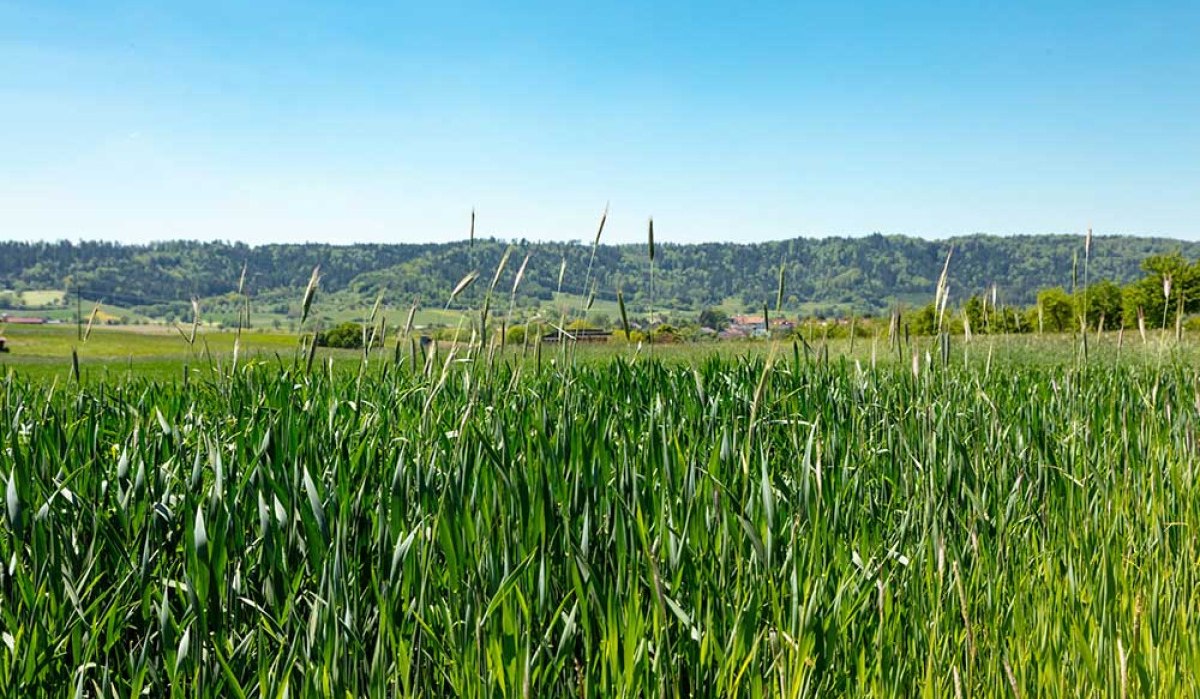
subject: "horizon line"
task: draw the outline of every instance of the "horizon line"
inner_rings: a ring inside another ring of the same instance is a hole
[[[400,241],[374,241],[362,240],[342,242],[320,240],[251,242],[234,239],[210,238],[167,238],[145,241],[125,241],[106,237],[86,238],[50,238],[9,239],[0,244],[54,245],[65,243],[73,245],[98,244],[111,244],[123,247],[150,247],[172,244],[219,244],[231,247],[244,246],[253,249],[281,246],[315,246],[338,247],[373,246],[448,246],[471,243],[471,238],[467,237],[444,240]],[[1065,238],[1088,236],[1087,228],[1080,232],[1014,233],[993,233],[980,231],[942,236],[932,236],[904,233],[886,233],[879,231],[849,235],[801,235],[753,241],[705,240],[676,242],[659,238],[655,241],[657,247],[720,245],[748,247],[798,241],[824,242],[834,240],[851,241],[875,238],[914,240],[931,243],[983,238],[994,239]],[[538,239],[490,235],[474,237],[475,241],[499,242],[514,245],[591,245],[585,238],[555,239]],[[1092,239],[1134,238],[1138,240],[1200,244],[1200,240],[1193,240],[1162,234],[1140,233],[1092,233]],[[599,245],[610,247],[644,246],[646,241],[610,242],[599,241]]]

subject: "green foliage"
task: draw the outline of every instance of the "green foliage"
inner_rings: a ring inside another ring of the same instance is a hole
[[[636,329],[631,329],[627,336],[623,329],[613,330],[611,341],[618,343],[636,344],[646,341],[647,337],[645,333]]]
[[[680,330],[674,326],[666,323],[664,323],[654,327],[650,333],[655,343],[672,342],[679,342],[682,338],[682,334]]]
[[[1055,287],[1038,292],[1038,306],[1041,312],[1041,321],[1045,332],[1069,332],[1079,329],[1075,313],[1076,304],[1071,295],[1061,287]]]
[[[6,496],[0,523],[0,686],[14,696],[158,696],[848,696],[1196,696],[1200,641],[1191,622],[1200,603],[1192,562],[1200,558],[1200,479],[1195,478],[1198,374],[1191,364],[1118,362],[1081,368],[996,357],[995,364],[879,364],[749,356],[667,364],[623,348],[616,359],[585,364],[454,361],[428,374],[407,367],[309,374],[270,362],[181,382],[129,378],[51,385],[9,375],[0,380],[0,478]]]
[[[937,309],[932,302],[917,310],[910,318],[910,330],[913,334],[921,336],[929,336],[934,335],[937,331]]]
[[[348,322],[340,324],[329,330],[318,333],[317,338],[318,346],[349,349],[360,349],[363,345],[363,325],[359,323]]]
[[[971,331],[975,334],[983,334],[988,332],[991,318],[991,314],[985,313],[985,303],[983,299],[980,295],[971,295],[963,306],[963,311],[968,320]]]
[[[1167,255],[1157,255],[1149,257],[1143,262],[1142,268],[1147,275],[1124,288],[1122,301],[1124,317],[1136,320],[1138,308],[1145,312],[1147,325],[1153,327],[1170,324],[1174,318],[1181,300],[1186,313],[1200,311],[1200,263],[1190,263],[1177,253]],[[1170,278],[1170,300],[1165,296],[1164,278]]]
[[[471,328],[460,325],[448,326],[429,329],[427,332],[432,338],[441,341],[446,341],[465,342],[471,339]]]
[[[710,307],[703,309],[699,315],[698,321],[701,326],[720,331],[730,325],[730,319],[729,315],[719,308]]]
[[[1077,304],[1082,308],[1080,312],[1086,314],[1088,328],[1099,328],[1103,317],[1104,328],[1111,329],[1122,327],[1125,321],[1124,310],[1124,299],[1121,287],[1110,280],[1102,280],[1091,285],[1078,295]]]
[[[65,289],[67,278],[81,287],[85,299],[98,299],[156,317],[190,318],[190,298],[197,296],[215,313],[236,314],[235,292],[243,265],[247,268],[246,287],[256,307],[296,316],[296,290],[304,287],[314,267],[320,264],[322,303],[327,309],[362,309],[383,292],[385,305],[405,310],[417,296],[433,307],[443,304],[464,273],[477,268],[485,277],[495,270],[510,241],[476,239],[473,248],[466,243],[337,246],[314,244],[252,246],[225,243],[171,242],[134,246],[98,242],[50,243],[0,242],[0,288]],[[885,314],[893,302],[920,303],[931,297],[949,244],[955,247],[950,273],[956,289],[985,289],[998,282],[1008,303],[1032,305],[1038,289],[1050,284],[1068,284],[1080,239],[1074,236],[970,236],[941,241],[874,235],[858,238],[797,239],[755,244],[670,245],[658,240],[654,269],[657,307],[693,311],[744,298],[747,312],[760,313],[765,300],[773,304],[778,297],[780,261],[784,260],[785,312],[840,318],[856,314]],[[524,308],[553,300],[560,264],[567,261],[563,290],[582,297],[592,246],[568,243],[532,243],[512,240],[513,256],[532,255],[516,297]],[[1155,268],[1178,260],[1200,258],[1200,244],[1132,237],[1097,237],[1090,265],[1091,278],[1127,283],[1140,277],[1143,259],[1158,254]],[[645,245],[598,246],[592,271],[599,303],[614,303],[620,285],[630,308],[644,308],[649,300]],[[476,284],[454,300],[457,307],[479,307],[488,285]],[[497,289],[512,283],[517,267],[509,264]],[[1200,299],[1179,274],[1188,299]]]
[[[527,326],[523,325],[514,325],[507,328],[505,340],[508,345],[520,345],[524,344],[526,338]]]

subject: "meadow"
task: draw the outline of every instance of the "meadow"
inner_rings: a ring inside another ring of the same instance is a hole
[[[0,475],[7,489],[0,533],[0,684],[12,696],[306,696],[1180,696],[1200,693],[1200,567],[1197,443],[1200,383],[1191,346],[1096,342],[1086,362],[1068,338],[956,344],[944,361],[937,343],[894,349],[887,342],[805,349],[785,343],[697,348],[544,349],[537,353],[464,348],[428,355],[384,351],[363,364],[356,353],[322,356],[308,369],[302,354],[264,345],[235,365],[227,353],[206,361],[157,355],[169,368],[151,377],[101,358],[76,381],[60,359],[55,374],[12,363],[0,384]]]
[[[193,348],[172,328],[161,326],[138,326],[123,328],[98,327],[91,330],[85,342],[80,339],[74,324],[32,326],[10,325],[0,329],[0,334],[7,338],[11,352],[0,355],[0,373],[11,370],[27,378],[68,379],[73,376],[72,355],[73,350],[82,375],[98,379],[136,376],[159,379],[178,377],[185,366],[206,367],[230,360],[237,335],[233,332],[200,332]],[[256,331],[245,333],[239,342],[239,353],[265,359],[279,352],[290,356],[298,342],[295,334]]]

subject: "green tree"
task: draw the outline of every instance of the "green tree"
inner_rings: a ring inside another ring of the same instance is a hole
[[[932,335],[936,333],[937,329],[937,309],[933,303],[930,303],[913,314],[910,327],[912,332],[917,335]]]
[[[360,323],[346,322],[338,325],[326,331],[317,334],[317,345],[335,348],[356,349],[363,348],[363,327]]]
[[[515,325],[508,328],[506,332],[505,343],[511,345],[519,345],[524,344],[527,332],[525,325]]]
[[[1063,287],[1055,287],[1041,291],[1038,295],[1038,304],[1041,310],[1045,330],[1052,332],[1063,332],[1073,329],[1075,325],[1074,315],[1075,311],[1075,305],[1071,296]]]
[[[976,295],[972,295],[965,303],[963,309],[973,334],[983,334],[987,332],[989,323],[985,320],[984,313],[984,303],[980,296]]]
[[[731,318],[719,308],[714,307],[710,307],[704,309],[699,315],[698,323],[703,327],[719,330],[723,329],[729,325]]]
[[[1189,262],[1178,252],[1164,255],[1156,255],[1146,258],[1141,266],[1146,275],[1128,285],[1123,292],[1123,309],[1124,317],[1131,320],[1135,319],[1139,308],[1145,313],[1147,327],[1159,327],[1171,322],[1181,298],[1184,303],[1184,310],[1191,313],[1200,310],[1200,266]],[[1168,300],[1166,293],[1169,289],[1170,295]]]
[[[679,330],[670,324],[663,323],[653,328],[652,335],[654,342],[661,343],[670,343],[679,341],[681,339]]]
[[[1081,314],[1086,316],[1088,328],[1095,329],[1100,327],[1101,318],[1103,318],[1104,327],[1110,329],[1122,326],[1124,309],[1122,288],[1110,280],[1102,280],[1087,287],[1080,295],[1078,302]]]

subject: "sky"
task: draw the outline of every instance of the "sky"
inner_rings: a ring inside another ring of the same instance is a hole
[[[414,242],[464,239],[475,208],[479,235],[536,240],[589,240],[606,205],[611,206],[606,242],[639,242],[652,215],[659,242],[756,241],[805,236],[892,234],[940,237],[963,234],[1117,233],[1200,238],[1200,2],[872,2],[854,3],[556,2],[550,3],[204,2],[0,2],[0,239],[99,239],[136,242],[184,238],[249,242]]]

